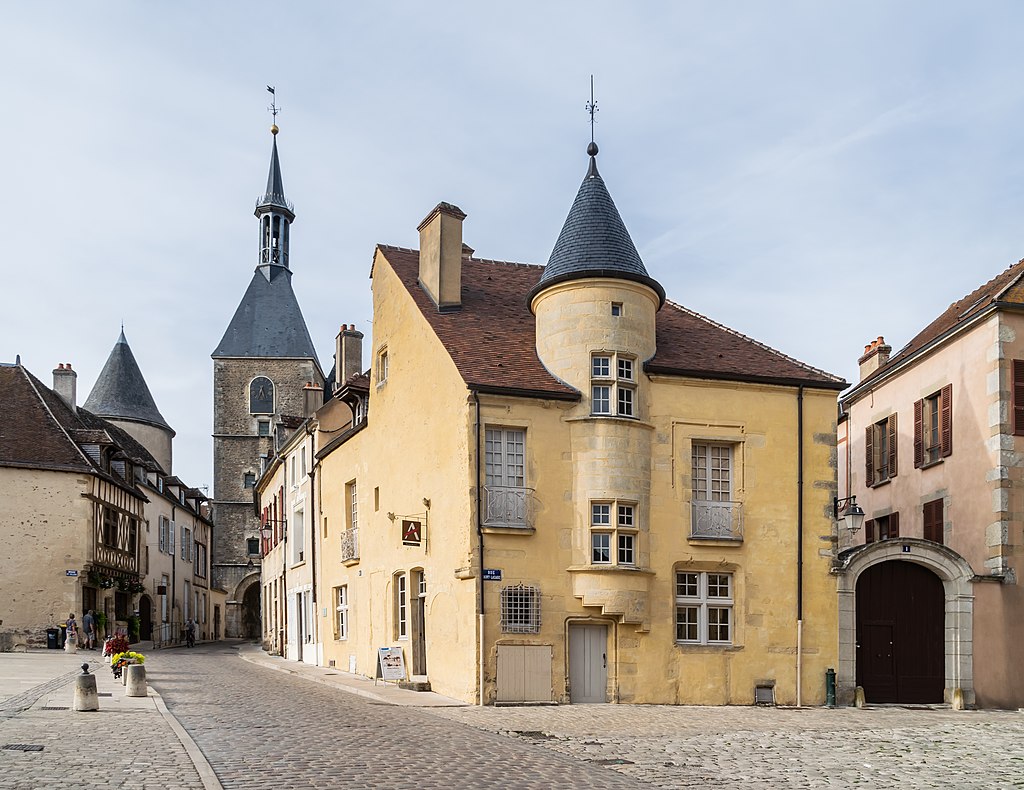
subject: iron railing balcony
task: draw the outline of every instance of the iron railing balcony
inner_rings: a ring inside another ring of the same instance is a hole
[[[743,516],[742,503],[737,501],[711,501],[699,500],[692,502],[692,514],[690,538],[739,541],[743,541]]]
[[[533,527],[533,495],[534,489],[523,487],[493,486],[484,486],[485,512],[484,526],[528,529]]]

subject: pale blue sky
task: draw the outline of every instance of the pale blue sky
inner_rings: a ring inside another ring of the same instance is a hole
[[[441,199],[466,210],[465,240],[484,257],[544,264],[586,169],[588,75],[596,74],[601,171],[649,271],[674,300],[813,365],[853,380],[862,346],[880,333],[897,349],[944,308],[1024,255],[1024,162],[1019,141],[1024,123],[1024,61],[1019,51],[1024,9],[1019,3],[776,2],[579,3],[339,3],[333,2],[9,3],[4,11],[3,94],[5,308],[0,314],[0,360],[22,361],[47,384],[57,362],[73,362],[83,403],[119,332],[121,322],[160,409],[176,431],[175,472],[192,485],[212,483],[212,350],[219,341],[256,265],[257,225],[251,210],[265,183],[270,147],[267,83],[277,85],[285,187],[298,212],[292,238],[293,283],[326,373],[338,325],[353,322],[370,336],[369,266],[375,242],[416,246],[418,221]]]

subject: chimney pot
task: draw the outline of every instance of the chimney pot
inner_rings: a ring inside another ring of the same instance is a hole
[[[364,335],[356,329],[355,324],[344,324],[336,339],[335,360],[335,388],[339,387],[352,376],[362,372],[362,342]]]
[[[466,215],[456,206],[442,202],[437,205],[418,226],[420,237],[419,266],[419,282],[440,310],[461,307],[461,271],[463,254],[462,223]]]
[[[53,371],[53,390],[58,394],[73,411],[77,411],[77,373],[72,370],[70,363],[65,364],[59,363],[58,367]]]

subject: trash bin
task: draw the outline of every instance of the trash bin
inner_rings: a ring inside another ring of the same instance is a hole
[[[46,628],[47,642],[47,649],[59,649],[60,630],[57,628]]]

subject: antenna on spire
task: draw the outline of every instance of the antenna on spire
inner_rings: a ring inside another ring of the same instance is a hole
[[[276,104],[276,91],[274,86],[267,85],[266,89],[272,96],[272,102],[268,110],[272,113],[273,121],[271,128],[272,134],[276,136],[278,132],[278,128],[276,124],[276,117],[280,110],[280,109]]]
[[[591,142],[587,150],[588,154],[593,157],[598,153],[598,148],[595,142],[595,134],[594,127],[596,122],[595,115],[599,110],[596,102],[594,98],[594,79],[592,74],[590,79],[591,85],[591,95],[590,100],[586,105],[586,109],[590,116],[591,134]]]

